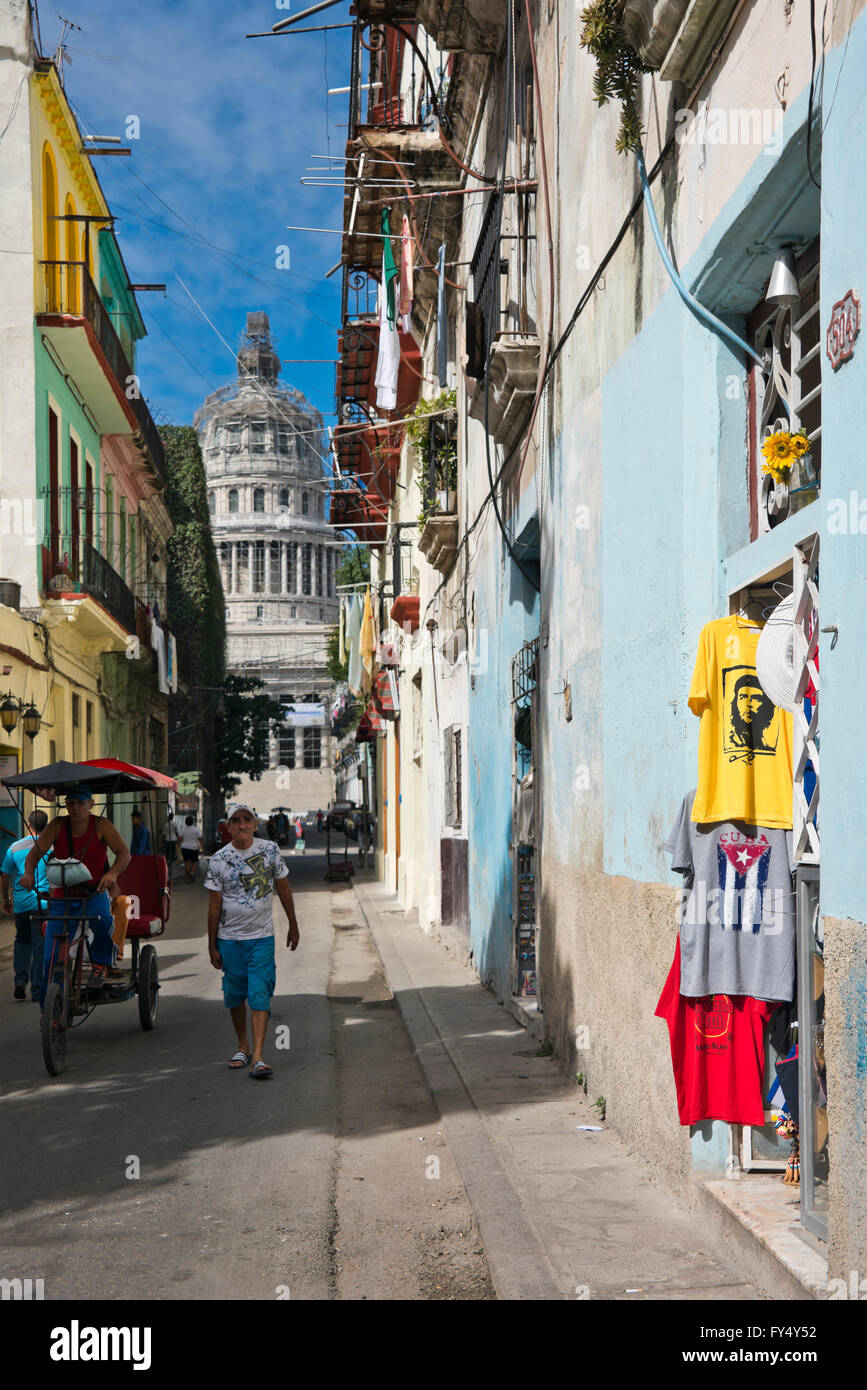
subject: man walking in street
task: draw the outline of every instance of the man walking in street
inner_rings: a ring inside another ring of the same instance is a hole
[[[165,857],[170,871],[174,860],[177,846],[177,840],[178,828],[175,823],[173,811],[169,808],[162,830]]]
[[[137,809],[132,811],[132,833],[130,845],[130,855],[143,855],[151,853],[150,831],[143,823],[142,813]]]
[[[223,971],[222,986],[225,1006],[229,1008],[237,1036],[238,1050],[228,1063],[229,1069],[244,1069],[252,1063],[249,1075],[254,1079],[268,1079],[273,1070],[261,1059],[276,980],[274,949],[273,895],[276,891],[289,923],[287,946],[294,951],[299,944],[299,931],[286,867],[276,843],[253,837],[258,821],[254,809],[241,802],[230,809],[227,822],[232,841],[214,854],[204,881],[210,896],[208,915],[209,956],[213,966]],[[248,1001],[253,1044],[250,1052],[247,1015]]]
[[[47,912],[48,881],[46,876],[44,859],[40,859],[36,867],[35,890],[24,890],[20,883],[28,853],[32,849],[37,836],[44,830],[48,819],[44,811],[34,810],[27,819],[31,834],[12,843],[5,854],[0,871],[0,888],[4,909],[8,912],[14,909],[16,934],[13,950],[14,1000],[26,1000],[26,988],[29,980],[31,999],[38,1002],[41,990],[43,945],[41,935],[41,923]],[[37,894],[43,894],[42,912]]]

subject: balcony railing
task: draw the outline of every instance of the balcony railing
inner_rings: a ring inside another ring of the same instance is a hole
[[[140,395],[128,395],[133,370],[85,262],[44,261],[45,313],[88,320],[115,379],[134,413],[142,441],[161,479],[165,483],[166,473],[163,446],[146,402]]]
[[[83,593],[93,598],[132,635],[136,632],[136,602],[132,592],[126,583],[88,539],[76,532],[52,534],[49,546],[44,549],[43,590],[47,598],[60,594]]]
[[[349,128],[349,140],[355,140],[359,126],[377,129],[420,127],[424,93],[428,83],[421,65],[417,63],[414,52],[405,74],[403,59],[405,40],[396,30],[355,24],[351,61]]]

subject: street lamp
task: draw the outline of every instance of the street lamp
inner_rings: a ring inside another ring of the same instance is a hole
[[[32,741],[39,732],[41,724],[41,716],[39,711],[33,703],[22,709],[22,719],[23,729],[28,738]]]
[[[12,733],[17,726],[19,716],[21,716],[24,733],[32,740],[40,730],[41,724],[41,715],[36,706],[31,702],[25,706],[23,701],[9,691],[0,702],[0,723],[4,731]]]
[[[6,732],[12,732],[16,727],[21,706],[19,701],[12,694],[7,694],[0,704],[0,723]]]

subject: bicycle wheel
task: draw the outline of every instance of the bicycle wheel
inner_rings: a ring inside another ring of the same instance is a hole
[[[158,960],[155,948],[151,945],[144,945],[139,959],[137,989],[140,1024],[143,1030],[150,1031],[155,1027],[158,1011],[159,988],[158,971]]]
[[[46,993],[42,1017],[42,1045],[44,1062],[49,1075],[57,1076],[65,1067],[67,1035],[63,990],[55,981],[48,985]]]

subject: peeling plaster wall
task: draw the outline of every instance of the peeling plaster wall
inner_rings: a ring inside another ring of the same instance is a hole
[[[867,1193],[862,1125],[867,1048],[867,864],[863,851],[863,788],[867,782],[867,744],[853,733],[853,693],[867,687],[865,627],[866,536],[828,534],[827,503],[862,487],[852,436],[867,386],[867,350],[859,340],[854,359],[835,374],[823,361],[823,494],[809,516],[751,547],[746,504],[745,371],[736,354],[685,310],[663,269],[642,210],[632,225],[561,354],[550,405],[547,493],[543,493],[542,536],[541,762],[542,924],[539,971],[546,1029],[568,1068],[586,1075],[590,1094],[606,1096],[608,1120],[662,1178],[685,1192],[692,1169],[688,1133],[679,1129],[666,1026],[652,1015],[674,952],[677,884],[661,848],[682,795],[695,785],[698,723],[685,704],[701,624],[728,611],[728,592],[814,527],[822,531],[821,620],[841,626],[838,645],[822,637],[822,906],[826,919],[829,1098],[832,1170],[830,1276],[866,1267]],[[854,229],[863,219],[867,100],[859,76],[867,62],[867,25],[857,4],[850,34],[837,21],[826,61],[821,203],[806,174],[805,137],[809,67],[808,7],[746,6],[722,61],[701,94],[721,108],[777,106],[773,83],[787,69],[786,108],[776,149],[734,144],[683,145],[653,194],[660,221],[687,285],[740,332],[767,279],[776,245],[822,230],[822,341],[833,304],[851,286],[862,289],[863,253]],[[558,24],[538,26],[552,181],[557,180],[558,323],[555,341],[639,190],[634,161],[614,155],[617,111],[592,105],[592,65],[562,4]],[[651,77],[645,84],[648,168],[671,129],[682,91]],[[704,1166],[724,1163],[725,1144],[719,1141]],[[571,687],[572,720],[566,718],[564,683]]]
[[[867,1269],[867,929],[864,922],[825,916],[826,1046],[830,1168],[829,1275],[848,1279],[850,1270],[858,1270],[862,1279]]]

